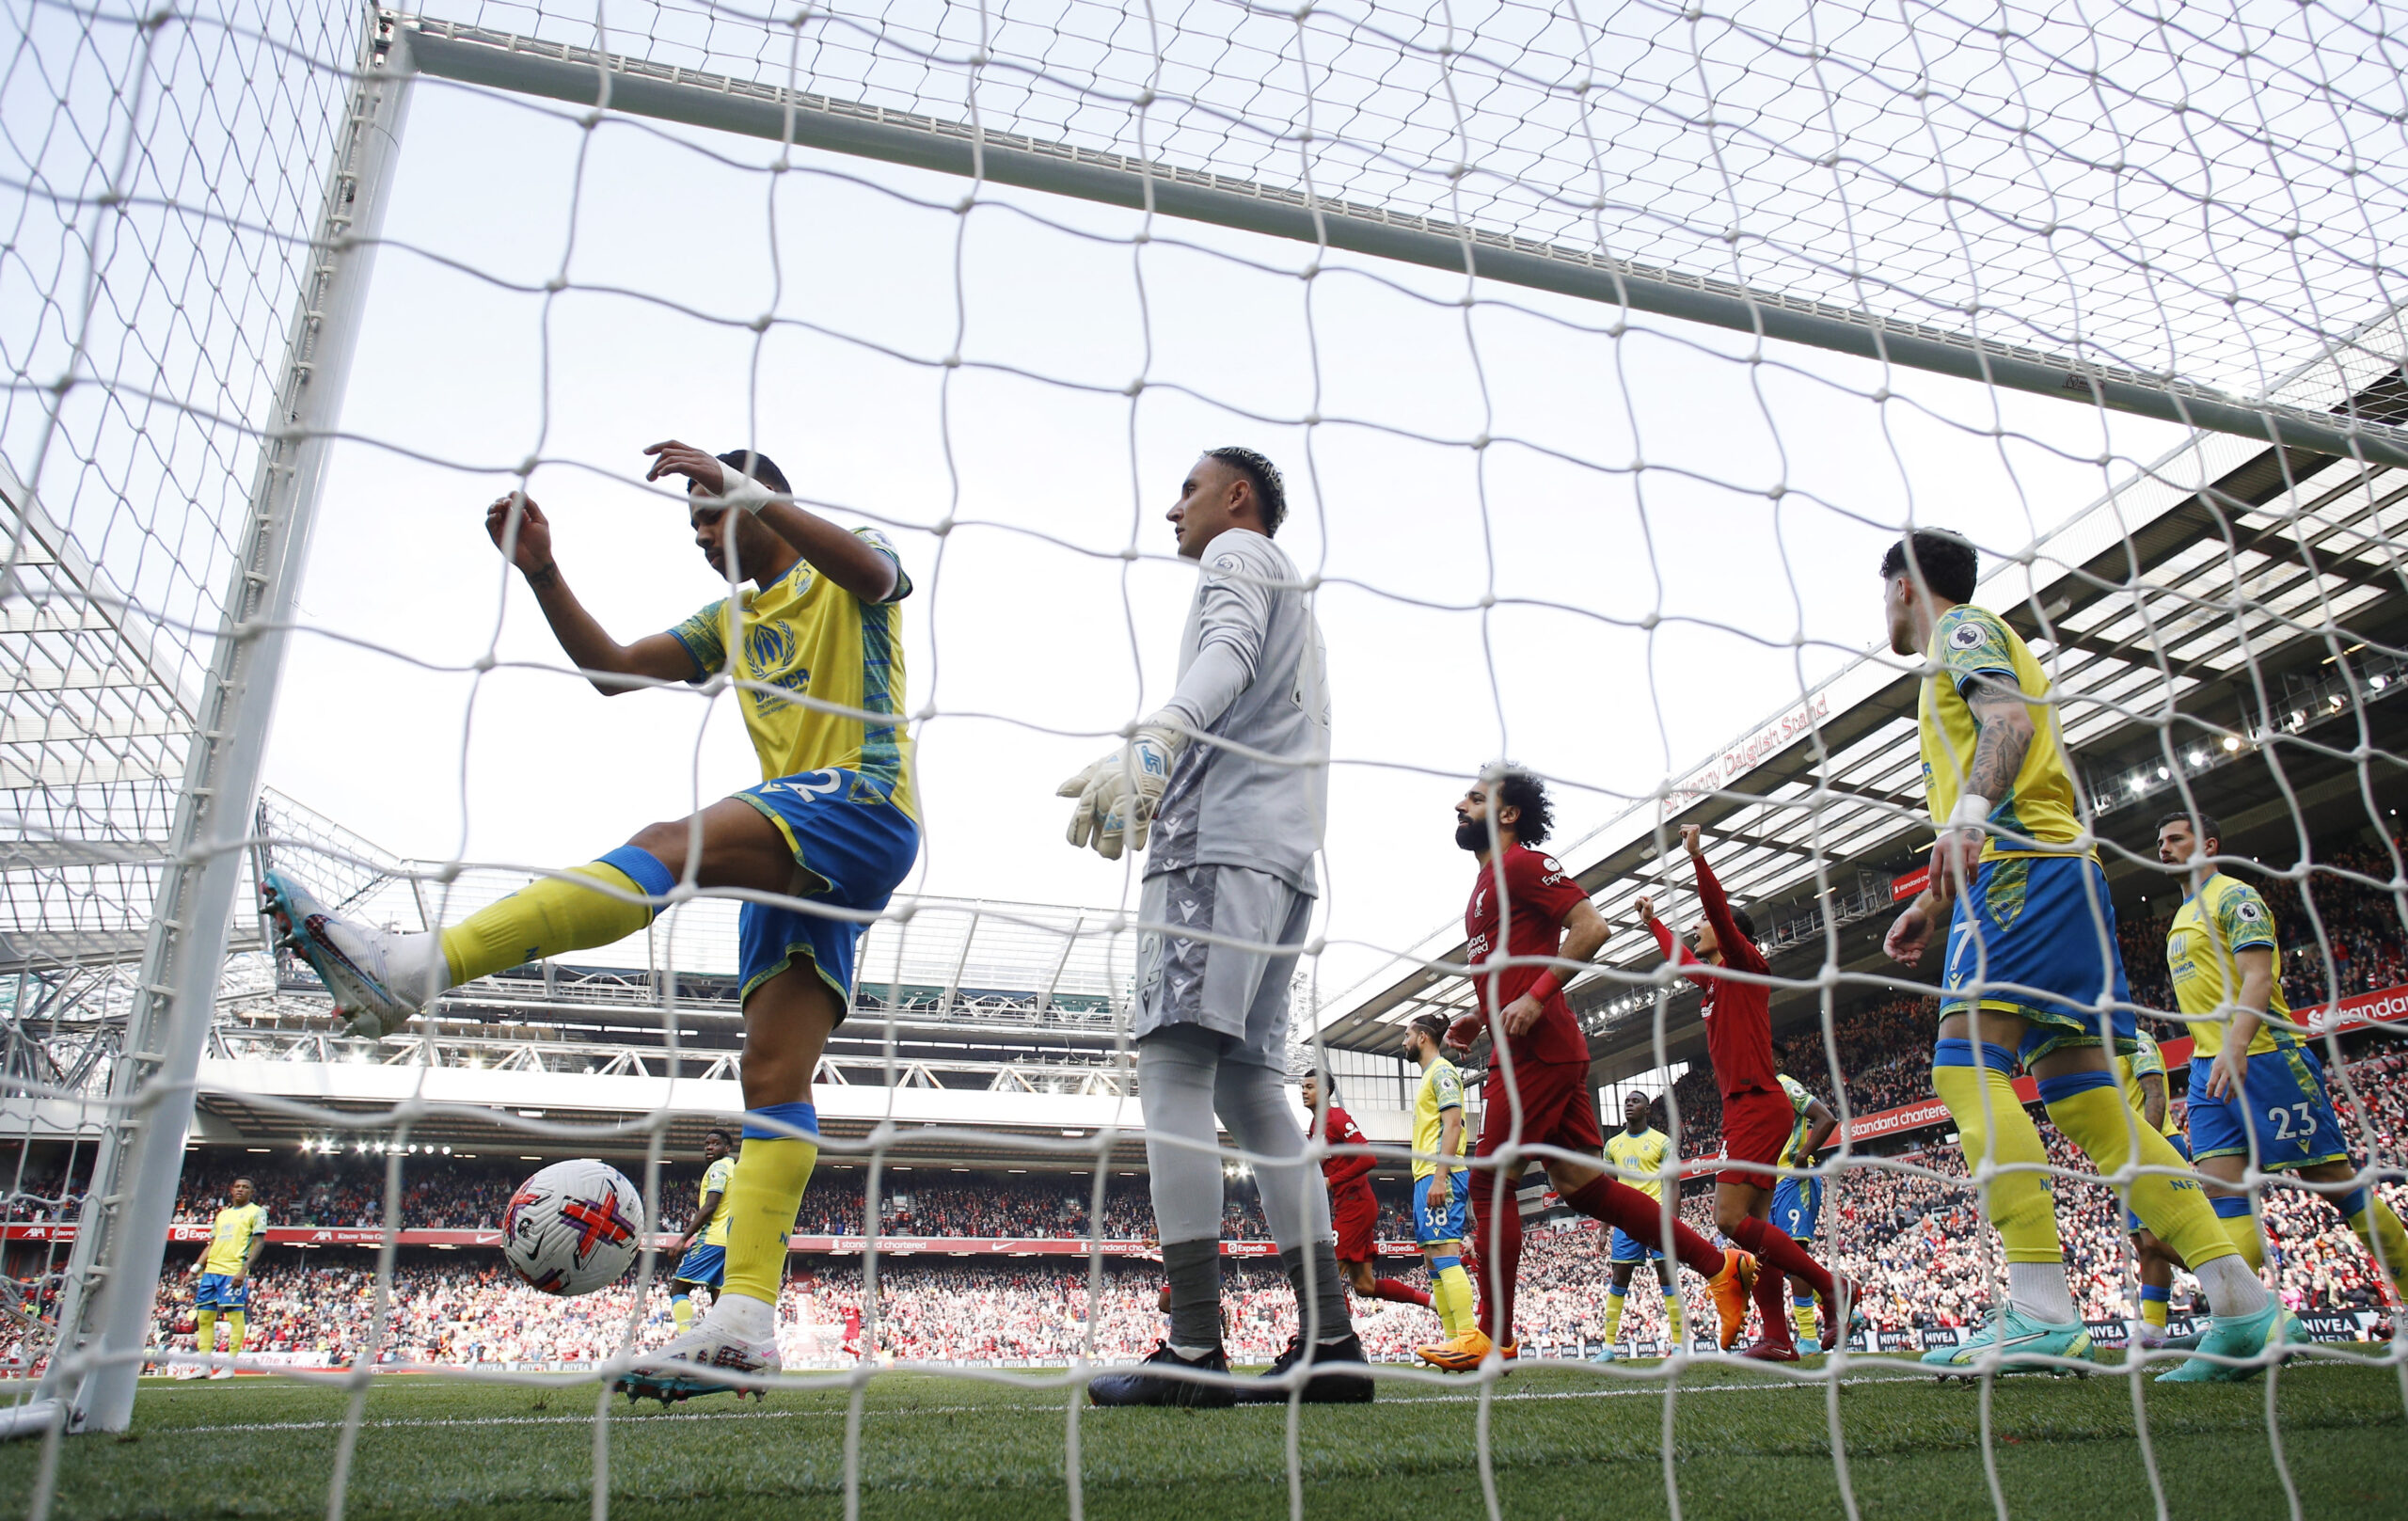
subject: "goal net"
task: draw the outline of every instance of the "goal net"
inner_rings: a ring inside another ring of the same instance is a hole
[[[1386,1252],[1416,1281],[1405,1038],[1480,1006],[1461,916],[1481,867],[1448,812],[1509,757],[1555,800],[1545,847],[1600,916],[1595,951],[1556,966],[1609,1134],[1635,1095],[1670,1139],[1657,1172],[1614,1165],[1717,1245],[1715,1157],[1737,1143],[1710,1059],[1699,988],[1665,963],[1640,901],[1686,931],[1691,825],[1766,964],[1774,1060],[1832,1123],[1766,1175],[1816,1203],[1798,1233],[1864,1291],[1829,1356],[1743,1370],[1819,1434],[1836,1504],[1860,1498],[1843,1390],[1925,1376],[2008,1303],[2012,1274],[1990,1218],[2003,1180],[2046,1179],[2087,1352],[2165,1514],[2149,1417],[2181,1349],[2130,1345],[2207,1328],[2210,1286],[2127,1229],[2126,1207],[2186,1169],[2099,1168],[2008,1072],[2044,1157],[1968,1168],[1963,1118],[1934,1095],[1941,994],[2026,1007],[2031,974],[1882,950],[1933,883],[1935,776],[1917,708],[1937,666],[1893,652],[1877,565],[1904,531],[1960,534],[1979,551],[1974,601],[2037,670],[2028,708],[2096,884],[2067,924],[2123,965],[2084,1000],[2155,1038],[2160,1122],[2194,1140],[2221,1026],[2177,986],[2193,883],[2161,822],[2221,827],[2221,860],[2264,917],[2277,1058],[2305,1107],[2256,1104],[2234,1181],[2272,1244],[2258,1277],[2313,1339],[2260,1378],[2408,1371],[2377,1339],[2406,1263],[2379,1224],[2402,1203],[2408,511],[2397,45],[2381,16],[2326,8],[13,3],[0,78],[0,1324],[38,1514],[97,1480],[75,1433],[125,1430],[147,1379],[227,1365],[180,1275],[244,1168],[265,1194],[261,1295],[285,1306],[230,1366],[350,1393],[326,1501],[339,1513],[387,1371],[464,1371],[496,1386],[599,1390],[672,1332],[670,1284],[698,1147],[742,1110],[746,902],[815,911],[792,894],[679,893],[648,928],[452,988],[396,1029],[349,1031],[257,911],[265,872],[305,878],[333,911],[394,932],[429,932],[751,784],[757,692],[721,679],[613,681],[596,653],[731,594],[643,449],[751,450],[778,459],[794,499],[893,545],[922,849],[899,895],[866,922],[844,1024],[815,1072],[822,1149],[789,1261],[779,1394],[830,1400],[836,1489],[898,1482],[863,1417],[946,1377],[965,1405],[1039,1395],[1051,1484],[1132,1483],[1080,1402],[1164,1333],[1132,986],[1152,944],[1143,872],[1063,846],[1065,776],[1162,705],[1194,582],[1161,517],[1199,451],[1236,443],[1282,470],[1334,711],[1317,898],[1290,992],[1290,1067],[1336,1088],[1363,1125]],[[1475,1188],[1521,1169],[1520,1355],[1454,1376],[1416,1359],[1437,1322],[1398,1300],[1353,1301],[1381,1401],[1462,1401],[1478,1483],[1507,1514],[1542,1402],[1633,1397],[1659,1409],[1666,1502],[1677,1513],[1698,1388],[1728,1366],[1696,1275],[1630,1261],[1542,1165],[1603,1164],[1523,1131],[1513,1063],[1484,1038],[1466,1057]],[[642,1188],[651,1228],[627,1281],[481,1337],[513,1177],[601,1154]],[[1297,1323],[1248,1150],[1222,1135],[1233,1361],[1267,1364]],[[1254,1452],[1300,1507],[1353,1473],[1300,1411]],[[554,578],[536,586],[494,553],[539,502]],[[607,1398],[589,1439],[597,1514],[625,1471]],[[2021,1508],[1982,1381],[1981,1482]],[[2298,1505],[2271,1394],[2254,1421]]]

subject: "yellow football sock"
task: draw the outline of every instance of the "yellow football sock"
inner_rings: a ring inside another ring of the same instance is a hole
[[[654,917],[654,909],[640,897],[646,890],[633,876],[608,862],[598,861],[568,870],[563,877],[540,879],[441,932],[441,944],[453,986],[531,960],[610,944],[644,928]],[[630,895],[635,901],[591,889],[587,880]]]
[[[1433,1308],[1440,1315],[1442,1328],[1450,1339],[1474,1328],[1477,1323],[1473,1293],[1467,1275],[1458,1260],[1450,1259],[1432,1275]]]
[[[724,1205],[729,1222],[726,1244],[724,1291],[776,1305],[787,1256],[788,1242],[818,1150],[816,1139],[801,1139],[748,1121]],[[752,1111],[752,1115],[772,1118],[816,1135],[816,1110],[809,1103],[788,1103]]]
[[[213,1355],[215,1349],[215,1331],[217,1313],[214,1309],[203,1309],[197,1312],[196,1322],[195,1351],[203,1355]]]
[[[1684,1320],[1682,1301],[1678,1291],[1667,1289],[1663,1293],[1663,1297],[1670,1336],[1676,1344],[1682,1338],[1684,1327]]]
[[[1792,1320],[1798,1338],[1801,1342],[1815,1340],[1818,1337],[1814,1301],[1811,1294],[1803,1298],[1793,1297]]]
[[[2141,1305],[2142,1318],[2146,1323],[2159,1330],[2164,1329],[2168,1325],[2170,1305],[2166,1299],[2147,1297],[2144,1295]]]
[[[2129,1208],[2145,1225],[2196,1273],[2204,1263],[2233,1255],[2238,1248],[2195,1178],[2188,1173],[2189,1163],[2159,1131],[2137,1122],[2112,1077],[2100,1071],[2043,1084],[2051,1120],[2105,1174],[2116,1172],[2136,1159],[2141,1165],[2185,1169],[2180,1175],[2145,1174],[2131,1184]],[[2083,1085],[2066,1092],[2071,1081]]]
[[[229,1344],[228,1349],[230,1356],[239,1355],[244,1346],[246,1319],[245,1311],[233,1310],[225,1313],[229,1328]]]
[[[2264,1243],[2258,1218],[2254,1211],[2246,1213],[2220,1217],[2220,1222],[2232,1244],[2253,1272],[2261,1272],[2264,1264]]]
[[[2395,1295],[2408,1295],[2408,1232],[2389,1204],[2363,1187],[2343,1197],[2342,1206],[2350,1225],[2368,1252],[2370,1257],[2394,1286]],[[2359,1206],[2353,1212],[2349,1206]]]
[[[683,1294],[673,1297],[672,1311],[673,1323],[678,1334],[682,1334],[690,1327],[694,1315],[690,1297]]]
[[[1609,1286],[1603,1336],[1607,1345],[1618,1344],[1621,1323],[1625,1307],[1625,1293]]]
[[[2024,1111],[2006,1074],[1989,1067],[1934,1066],[1933,1086],[1957,1126],[1968,1172],[1976,1171],[1985,1159],[2001,1168],[2019,1164],[2046,1165],[2046,1151],[2036,1126]],[[2049,1262],[2063,1260],[2052,1195],[2040,1171],[2019,1169],[1996,1173],[1982,1193],[1981,1208],[2003,1240],[2006,1261]]]

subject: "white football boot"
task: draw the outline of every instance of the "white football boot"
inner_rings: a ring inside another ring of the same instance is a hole
[[[300,956],[317,974],[353,1034],[372,1040],[399,1030],[426,1000],[409,997],[406,981],[425,981],[421,970],[394,966],[396,943],[405,938],[342,920],[331,912],[303,885],[283,872],[272,870],[261,875],[261,891],[266,913],[277,923],[281,945]],[[405,970],[420,972],[415,979],[404,976]]]
[[[645,1397],[657,1398],[664,1405],[705,1395],[732,1392],[740,1400],[747,1393],[765,1402],[767,1389],[705,1376],[707,1370],[765,1378],[775,1377],[783,1367],[775,1338],[773,1310],[767,1336],[759,1335],[760,1325],[740,1323],[759,1317],[727,1310],[724,1298],[708,1311],[695,1329],[636,1359],[633,1370],[617,1378],[612,1387],[627,1394],[631,1402]]]

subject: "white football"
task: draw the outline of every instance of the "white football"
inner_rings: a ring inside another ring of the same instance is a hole
[[[509,1202],[502,1222],[502,1251],[511,1268],[531,1287],[552,1295],[579,1295],[606,1287],[625,1276],[642,1246],[644,1228],[642,1196],[632,1182],[619,1171],[596,1159],[579,1159],[548,1165],[523,1182]]]

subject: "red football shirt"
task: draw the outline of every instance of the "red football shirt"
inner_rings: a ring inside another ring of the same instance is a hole
[[[1346,1196],[1358,1188],[1369,1193],[1368,1176],[1376,1166],[1376,1159],[1368,1154],[1325,1156],[1320,1164],[1334,1199]],[[1346,1111],[1333,1102],[1328,1107],[1323,1122],[1322,1138],[1332,1146],[1366,1146],[1367,1140]]]
[[[1720,1093],[1726,1097],[1748,1091],[1779,1091],[1778,1072],[1769,1030],[1769,987],[1695,972],[1685,974],[1702,989],[1701,1017],[1705,1028],[1709,1054]],[[1757,945],[1741,932],[1730,911],[1727,897],[1707,863],[1702,857],[1695,862],[1697,890],[1705,918],[1713,928],[1725,967],[1761,974],[1768,973],[1768,963]],[[1703,965],[1659,920],[1650,926],[1666,956],[1684,965]]]
[[[1517,844],[1503,848],[1489,864],[1479,868],[1465,916],[1466,955],[1482,1011],[1490,1018],[1492,1037],[1506,1040],[1513,1062],[1588,1063],[1589,1049],[1560,988],[1545,1000],[1540,1019],[1519,1038],[1506,1038],[1496,1016],[1521,996],[1548,966],[1526,961],[1480,974],[1498,942],[1498,869],[1510,915],[1503,954],[1512,957],[1549,957],[1560,951],[1563,920],[1588,895],[1551,857],[1537,849]],[[1559,980],[1568,980],[1569,973],[1558,972]]]

